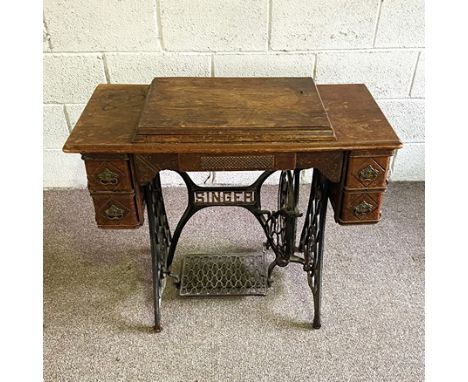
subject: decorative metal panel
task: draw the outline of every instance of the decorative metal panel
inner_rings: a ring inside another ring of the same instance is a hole
[[[267,268],[265,262],[265,256],[263,253],[255,254],[192,254],[187,256],[184,260],[180,289],[180,296],[205,296],[228,295],[265,295],[267,288]]]
[[[201,166],[202,170],[216,170],[220,171],[227,170],[240,170],[257,169],[261,170],[274,168],[275,155],[254,155],[250,156],[201,156]]]

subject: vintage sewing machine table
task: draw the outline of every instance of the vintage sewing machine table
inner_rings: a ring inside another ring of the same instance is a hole
[[[311,78],[156,78],[151,85],[98,85],[64,147],[65,152],[82,154],[86,168],[90,193],[93,199],[98,227],[111,229],[136,228],[142,225],[145,203],[149,222],[153,271],[155,331],[161,330],[160,300],[165,279],[171,275],[171,265],[182,229],[192,215],[201,209],[213,206],[242,206],[253,214],[264,230],[267,246],[275,253],[275,259],[268,267],[266,278],[269,282],[275,266],[283,267],[293,262],[302,264],[313,296],[314,306],[313,328],[320,328],[321,276],[325,220],[328,198],[332,204],[335,221],[340,224],[370,224],[379,222],[383,193],[386,187],[391,156],[402,144],[364,85],[324,85],[316,87]],[[181,175],[188,188],[188,205],[172,235],[166,217],[159,174],[160,170],[173,170]],[[192,171],[235,171],[264,170],[263,174],[252,185],[244,187],[204,187],[195,184],[186,173]],[[297,218],[303,214],[297,210],[300,170],[314,168],[311,190],[304,225],[296,242]],[[277,170],[281,170],[277,211],[262,210],[260,190],[265,180]]]

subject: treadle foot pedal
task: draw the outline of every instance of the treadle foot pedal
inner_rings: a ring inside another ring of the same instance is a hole
[[[186,256],[183,262],[181,279],[180,292],[180,296],[214,296],[237,295],[266,295],[267,289],[267,269],[264,253],[254,253],[250,254],[224,254],[220,255],[212,254],[190,254]]]

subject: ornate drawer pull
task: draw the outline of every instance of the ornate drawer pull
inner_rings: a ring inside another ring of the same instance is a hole
[[[113,204],[110,207],[104,211],[105,214],[109,219],[114,220],[118,220],[123,218],[125,214],[126,211],[124,209],[120,208]]]
[[[97,178],[101,184],[106,185],[114,185],[118,184],[119,180],[119,175],[113,172],[107,168],[104,169],[104,170],[97,175]]]
[[[380,173],[380,171],[376,169],[371,165],[369,164],[368,166],[360,170],[358,174],[360,180],[365,181],[372,181],[377,178]]]
[[[355,216],[360,217],[365,215],[373,211],[375,207],[371,204],[365,201],[362,201],[361,203],[357,205],[354,209],[354,212]]]

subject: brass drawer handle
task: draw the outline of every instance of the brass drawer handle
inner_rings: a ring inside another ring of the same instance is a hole
[[[358,217],[360,217],[368,214],[374,210],[375,208],[373,205],[365,201],[362,201],[361,203],[354,207],[354,215]]]
[[[108,218],[112,220],[118,220],[123,218],[125,214],[126,211],[124,209],[120,208],[113,204],[108,208],[104,212],[107,217]]]
[[[117,185],[119,181],[119,175],[113,172],[107,168],[104,169],[104,170],[97,175],[97,178],[101,184],[106,185]]]
[[[358,174],[360,180],[365,181],[372,181],[376,179],[380,173],[380,171],[376,169],[371,165],[369,164],[368,166],[360,170]]]

